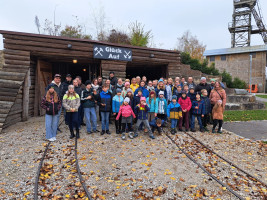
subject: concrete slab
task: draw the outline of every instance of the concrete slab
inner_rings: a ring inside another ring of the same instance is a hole
[[[265,120],[263,121],[258,121],[240,122],[226,122],[223,124],[223,128],[240,136],[254,140],[262,140],[267,141],[267,121]]]

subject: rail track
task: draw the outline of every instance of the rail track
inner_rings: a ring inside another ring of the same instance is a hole
[[[267,184],[257,178],[249,173],[245,171],[235,164],[227,159],[218,154],[211,149],[209,147],[187,132],[183,132],[184,135],[180,135],[172,136],[164,131],[166,135],[172,143],[176,145],[182,153],[183,153],[193,162],[214,180],[221,185],[224,190],[227,190],[234,195],[237,199],[244,200],[249,196],[255,197],[258,199],[266,200],[267,196],[266,192]]]
[[[42,167],[51,168],[49,164],[46,164],[46,166],[43,166],[44,160],[47,158],[49,158],[48,154],[49,150],[52,145],[51,142],[48,142],[41,158],[38,168],[35,181],[34,190],[34,199],[36,200],[38,199],[39,191],[39,187],[38,187],[40,183],[40,175],[44,175],[42,173]],[[75,145],[69,146],[71,152],[72,151],[74,146],[75,156],[74,154],[75,158],[72,163],[73,165],[75,161],[75,164],[76,170],[75,170],[77,173],[81,184],[84,191],[86,195],[89,200],[92,200],[92,198],[84,182],[80,168],[78,160],[77,149],[78,145],[78,141],[76,137],[75,140]],[[52,174],[52,172],[48,172],[49,176],[53,175]],[[78,193],[78,197],[80,197],[79,195]],[[42,176],[41,177],[42,179]]]

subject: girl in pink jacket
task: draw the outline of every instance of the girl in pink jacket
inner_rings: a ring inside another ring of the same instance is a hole
[[[182,118],[179,119],[179,125],[178,123],[179,129],[179,131],[183,131],[182,128],[183,120],[184,122],[184,123],[186,131],[189,131],[189,112],[192,106],[191,100],[190,99],[187,95],[185,91],[182,91],[182,95],[180,99],[179,97],[178,103],[180,104],[182,111]]]
[[[133,139],[133,135],[132,120],[132,115],[134,119],[136,117],[130,105],[129,104],[130,100],[127,96],[124,100],[123,105],[120,107],[119,112],[116,118],[116,120],[120,120],[119,119],[122,114],[122,122],[121,120],[122,126],[122,139],[125,140],[126,138],[125,133],[126,127],[126,123],[128,128],[129,132],[129,136],[132,140]]]

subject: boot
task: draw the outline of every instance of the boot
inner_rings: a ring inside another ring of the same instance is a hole
[[[76,129],[76,138],[79,139],[80,137],[79,133],[79,129]]]
[[[70,130],[71,136],[70,134],[70,139],[74,138],[75,136],[73,129],[71,132]]]
[[[101,135],[104,135],[105,134],[105,130],[102,130]]]
[[[155,137],[152,132],[149,136],[151,139],[155,139]]]
[[[109,135],[112,133],[108,130],[106,130],[106,134],[110,134]]]
[[[123,132],[122,135],[122,140],[126,140],[125,132]]]

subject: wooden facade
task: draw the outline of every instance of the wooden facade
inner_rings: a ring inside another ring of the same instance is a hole
[[[77,59],[81,63],[97,62],[93,57],[93,45],[97,44],[128,48],[132,50],[132,62],[109,60],[97,60],[100,64],[100,74],[104,77],[108,77],[110,71],[114,71],[117,77],[126,78],[126,69],[141,66],[150,66],[152,71],[154,66],[163,66],[165,70],[165,76],[170,77],[194,75],[200,77],[202,72],[191,70],[189,66],[181,64],[180,52],[167,50],[131,46],[100,42],[89,40],[60,37],[44,35],[6,31],[0,31],[4,39],[4,65],[0,72],[0,133],[3,128],[20,121],[26,121],[29,117],[43,114],[40,104],[41,97],[44,95],[44,89],[52,79],[52,62],[72,63],[73,59]],[[67,48],[69,44],[73,45],[71,49]]]

